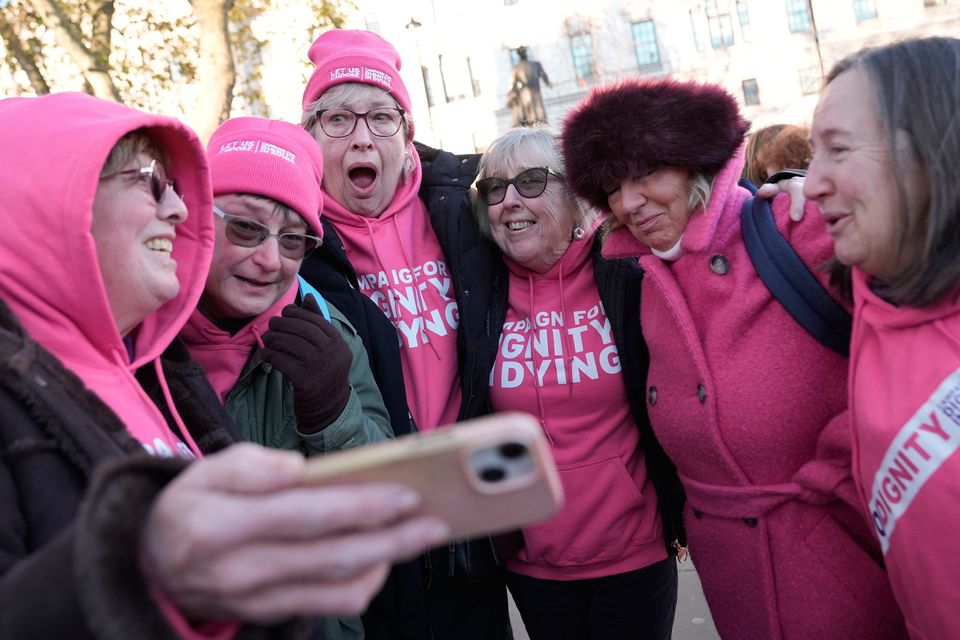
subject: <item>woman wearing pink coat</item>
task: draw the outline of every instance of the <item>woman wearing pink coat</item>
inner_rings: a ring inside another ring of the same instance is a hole
[[[873,639],[903,637],[903,624],[892,596],[880,554],[851,477],[846,408],[846,359],[818,343],[792,318],[761,281],[747,253],[739,227],[741,205],[751,195],[737,184],[743,167],[743,136],[748,126],[732,97],[719,86],[666,80],[633,81],[595,91],[571,113],[564,126],[564,151],[571,188],[600,210],[613,213],[617,224],[603,248],[606,257],[637,256],[645,273],[641,299],[641,325],[651,354],[646,393],[652,428],[678,470],[688,495],[684,518],[689,543],[717,629],[724,639],[803,640],[814,638]],[[779,230],[825,286],[829,276],[820,266],[833,255],[822,217],[809,213],[799,222],[789,221],[787,196],[777,196],[772,205]]]
[[[804,192],[820,204],[839,261],[853,267],[854,327],[850,363],[850,391],[854,476],[882,549],[894,591],[912,639],[960,638],[960,558],[955,550],[960,527],[960,267],[960,197],[956,174],[960,159],[960,40],[949,37],[907,41],[861,52],[842,61],[831,71],[814,116],[812,132],[814,155]]]

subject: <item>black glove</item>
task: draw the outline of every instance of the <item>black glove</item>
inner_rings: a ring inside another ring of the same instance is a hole
[[[292,304],[284,308],[281,316],[272,318],[269,323],[269,330],[263,337],[262,359],[281,371],[292,384],[294,391],[294,409],[297,417],[299,430],[304,433],[316,433],[330,424],[342,413],[349,399],[350,389],[348,376],[352,361],[352,353],[336,328],[323,317],[314,296],[306,295],[302,307]]]

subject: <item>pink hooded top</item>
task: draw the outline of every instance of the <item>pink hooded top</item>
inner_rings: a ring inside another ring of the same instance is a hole
[[[416,168],[398,188],[389,207],[377,218],[360,216],[348,210],[325,192],[323,214],[334,226],[341,237],[348,257],[358,277],[361,291],[375,303],[397,329],[408,405],[419,430],[426,430],[456,421],[461,402],[457,357],[456,333],[459,325],[459,313],[452,282],[440,245],[432,228],[426,207],[418,195],[422,177],[419,155],[410,145],[410,153]]]
[[[560,260],[545,273],[534,272],[505,257],[509,272],[509,301],[496,360],[490,379],[492,408],[497,411],[518,410],[538,416],[548,438],[559,469],[567,500],[561,512],[544,523],[524,528],[525,547],[506,565],[512,571],[542,579],[563,580],[598,578],[643,568],[666,558],[655,490],[646,470],[645,460],[624,385],[617,346],[595,282],[591,249],[594,240],[592,232],[582,240],[572,242]]]
[[[875,534],[880,541],[894,593],[906,619],[910,636],[917,639],[932,640],[960,637],[960,558],[954,550],[960,527],[960,393],[960,303],[955,294],[925,308],[892,305],[871,290],[868,274],[854,269],[855,316],[850,366],[851,417],[854,442],[854,467],[861,499],[867,506]]]
[[[31,337],[57,357],[118,415],[134,437],[155,455],[199,455],[187,432],[186,443],[178,439],[133,375],[138,368],[153,363],[163,383],[158,358],[183,327],[199,300],[213,251],[213,227],[209,178],[203,147],[190,129],[172,118],[150,115],[81,94],[65,93],[36,98],[17,98],[0,101],[0,118],[6,131],[1,164],[12,178],[4,180],[4,208],[16,214],[16,223],[8,224],[0,235],[0,252],[4,256],[0,270],[0,293]],[[101,274],[92,233],[92,206],[102,167],[113,145],[125,134],[143,127],[168,155],[175,178],[190,215],[177,226],[173,253],[181,286],[177,295],[144,319],[128,336],[133,348],[128,351],[114,321]]]

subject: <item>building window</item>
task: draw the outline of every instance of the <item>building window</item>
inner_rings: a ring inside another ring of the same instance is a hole
[[[656,35],[655,27],[652,20],[645,20],[637,22],[632,22],[631,28],[638,67],[646,67],[660,64],[660,55]]]
[[[819,67],[809,67],[799,70],[799,76],[801,91],[804,95],[819,93],[821,86],[821,77]]]
[[[439,60],[441,76],[446,102],[452,102],[465,99],[468,94],[474,93],[475,87],[469,65],[469,59],[457,56],[440,55]]]
[[[760,105],[759,89],[756,79],[751,78],[742,81],[742,88],[744,104],[748,106]]]
[[[860,22],[877,17],[877,10],[874,0],[853,0],[853,6],[855,15],[858,22]]]
[[[427,66],[421,66],[421,71],[425,92],[427,99],[428,107],[435,107],[436,102],[431,83],[430,72]]]
[[[736,0],[736,10],[741,33],[741,37],[743,41],[747,42],[751,41],[750,19],[746,0]]]
[[[705,5],[705,9],[710,37],[711,42],[711,46],[715,49],[728,47],[734,45],[734,36],[731,17],[729,13],[722,12],[718,7],[718,0],[706,0]]]
[[[582,82],[592,78],[595,74],[595,70],[593,57],[592,34],[588,32],[570,35],[571,48],[571,52],[575,69],[578,79]]]
[[[481,89],[479,79],[476,78],[472,69],[472,63],[471,59],[467,56],[466,61],[471,86],[473,94],[473,97],[479,97],[481,94]]]
[[[695,49],[698,53],[702,50],[698,34],[694,10],[692,8],[689,12],[690,23]]]
[[[806,0],[786,0],[786,8],[788,20],[788,26],[791,33],[811,32],[811,17],[809,11],[809,6]]]

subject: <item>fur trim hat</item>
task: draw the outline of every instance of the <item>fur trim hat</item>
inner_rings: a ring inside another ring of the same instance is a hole
[[[628,177],[642,177],[658,167],[681,167],[696,171],[714,173],[723,167],[741,144],[749,124],[740,114],[736,100],[720,85],[660,79],[623,82],[618,85],[596,89],[566,117],[561,135],[568,182],[573,191],[601,211],[609,211],[606,189]]]

